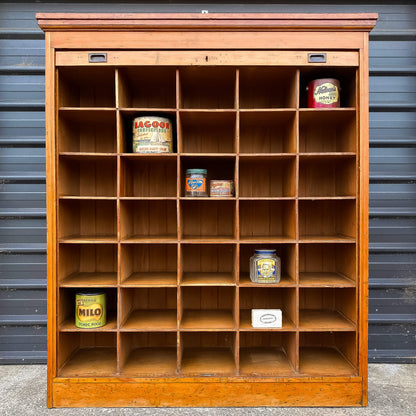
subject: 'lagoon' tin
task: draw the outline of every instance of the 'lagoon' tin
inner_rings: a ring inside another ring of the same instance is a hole
[[[173,144],[172,123],[170,119],[165,117],[153,116],[149,114],[149,115],[137,117],[133,120],[133,153],[172,153],[173,149]]]

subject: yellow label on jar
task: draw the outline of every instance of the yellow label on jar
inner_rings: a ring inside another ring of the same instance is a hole
[[[315,87],[314,92],[314,98],[315,102],[327,105],[332,104],[338,102],[339,97],[339,93],[337,85],[327,82],[322,84]]]
[[[257,278],[259,283],[265,283],[274,282],[276,278],[276,261],[273,259],[261,259],[256,261],[256,268]]]

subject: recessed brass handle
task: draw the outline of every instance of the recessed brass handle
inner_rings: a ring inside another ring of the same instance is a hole
[[[89,63],[103,63],[107,62],[107,53],[89,53],[88,57],[89,59]]]
[[[326,63],[326,53],[309,53],[308,56],[308,63]]]

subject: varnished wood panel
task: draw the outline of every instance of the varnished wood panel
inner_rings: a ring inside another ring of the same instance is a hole
[[[225,53],[210,50],[202,51],[152,51],[150,50],[145,52],[141,51],[107,51],[107,62],[98,65],[111,65],[131,66],[135,65],[146,66],[165,66],[178,65],[182,66],[193,65],[204,66],[221,65],[225,66],[229,65],[234,66],[236,65],[291,66],[295,61],[297,66],[308,65],[308,56],[307,52],[294,51],[270,51],[266,56],[263,52],[251,51],[236,51],[230,50]],[[88,60],[88,52],[80,51],[58,51],[56,54],[56,66],[84,66],[91,65]],[[316,64],[316,66],[358,66],[358,52],[327,52],[327,63]],[[120,107],[127,107],[127,105],[120,105]],[[146,77],[150,76],[145,72]],[[149,74],[153,78],[154,74]]]
[[[301,407],[322,406],[362,406],[362,393],[360,380],[352,381],[348,379],[338,382],[315,380],[308,379],[288,382],[283,379],[281,382],[256,380],[251,382],[228,382],[224,380],[209,382],[198,380],[185,380],[178,382],[164,379],[148,380],[144,382],[130,381],[111,382],[107,379],[102,381],[62,380],[53,384],[54,406],[61,407],[92,407],[98,405],[108,407],[212,407],[277,406],[297,406]]]
[[[215,49],[219,50],[230,49],[239,49],[243,43],[246,49],[261,49],[265,50],[274,49],[295,49],[301,45],[302,49],[321,50],[324,44],[326,50],[337,49],[355,49],[362,48],[363,44],[362,33],[344,33],[334,37],[330,36],[325,32],[314,32],[312,37],[308,32],[289,31],[272,33],[262,31],[242,32],[226,32],[220,33],[199,31],[197,38],[193,32],[188,33],[177,31],[169,32],[169,43],[176,49]],[[58,49],[85,49],[93,51],[97,49],[162,49],[166,47],[166,34],[158,32],[137,32],[133,37],[127,32],[102,32],[87,31],[83,32],[51,32],[51,46]]]
[[[263,29],[267,28],[269,31],[283,29],[301,29],[305,27],[311,30],[324,29],[337,31],[341,28],[356,31],[370,31],[375,24],[378,15],[374,13],[351,14],[321,13],[310,14],[248,13],[210,13],[205,14],[189,13],[185,14],[165,13],[148,13],[144,14],[134,13],[115,13],[111,14],[97,13],[38,13],[36,17],[40,26],[44,30],[64,29],[77,30],[84,28],[105,29],[113,28],[130,29],[167,29],[177,27],[184,31],[191,31],[197,28],[207,28],[213,30],[218,30],[226,28],[235,30],[259,28]]]
[[[366,405],[367,292],[368,138],[368,32],[373,26],[377,15],[226,15],[219,14],[199,15],[84,15],[38,15],[40,26],[47,31],[48,215],[48,243],[49,331],[48,406],[273,406],[331,406]],[[176,155],[128,155],[131,149],[130,124],[136,112],[160,111],[176,117]],[[108,293],[108,323],[102,329],[84,331],[74,326],[72,300],[79,287],[101,287]],[[328,110],[306,109],[306,83],[323,67],[339,75],[342,85],[341,109]],[[214,179],[233,179],[236,186],[235,198],[187,198],[183,187],[186,168],[206,167]],[[267,288],[251,283],[247,276],[250,256],[259,245],[276,249],[282,260],[283,275],[281,283]],[[250,309],[280,307],[283,312],[283,328],[262,330],[250,328]],[[89,64],[88,52],[107,50],[107,63]],[[326,63],[308,64],[309,52],[326,53]],[[55,122],[59,155],[55,157]]]

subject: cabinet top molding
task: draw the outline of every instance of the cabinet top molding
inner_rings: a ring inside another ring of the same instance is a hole
[[[378,17],[378,13],[354,14],[288,14],[266,13],[191,13],[176,14],[166,13],[145,13],[141,14],[131,13],[37,13],[36,17],[39,25],[43,31],[53,31],[57,30],[74,31],[105,30],[117,31],[134,30],[183,30],[190,31],[194,30],[233,31],[254,29],[272,31],[290,30],[301,31],[313,30],[330,31],[371,31],[375,25]]]

